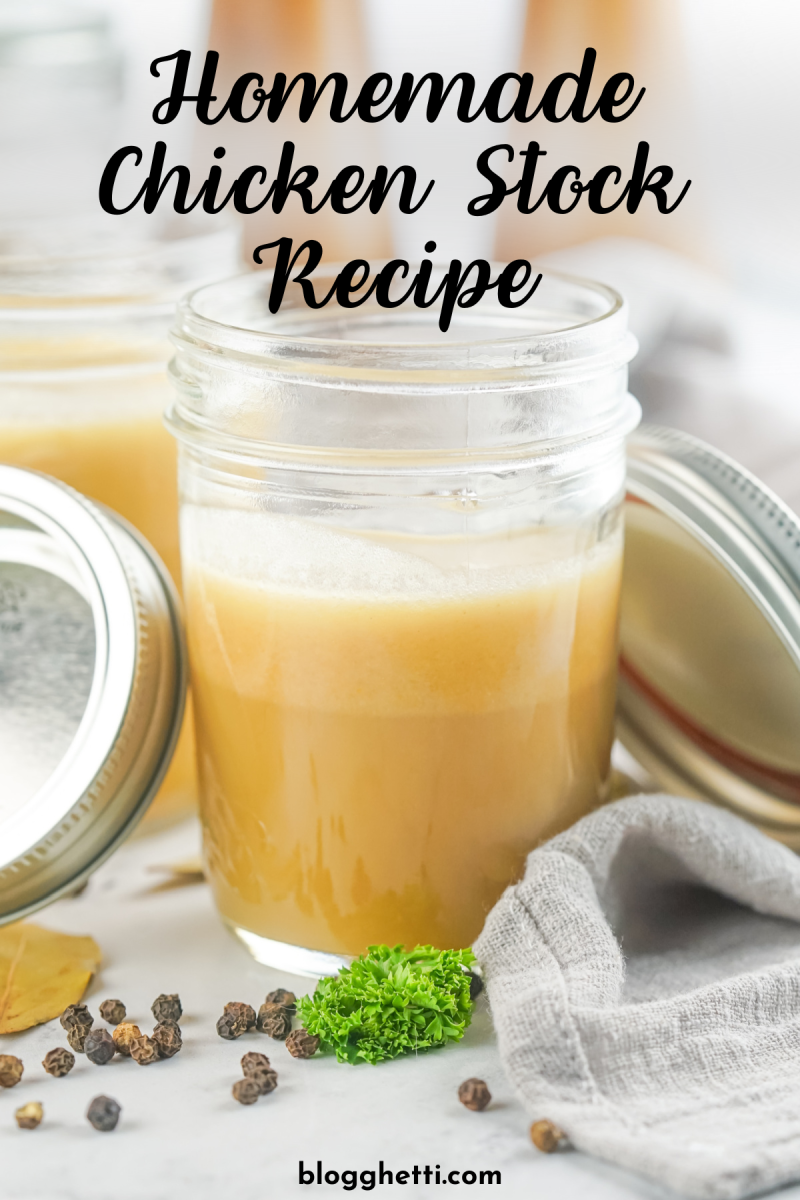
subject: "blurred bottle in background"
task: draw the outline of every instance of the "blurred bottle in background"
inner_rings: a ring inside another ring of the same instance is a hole
[[[216,94],[224,97],[235,79],[246,71],[263,75],[267,89],[275,72],[283,72],[290,80],[300,72],[314,72],[319,84],[330,71],[344,72],[356,90],[370,71],[360,0],[214,0],[209,45],[220,54]],[[299,87],[292,95],[279,122],[269,124],[264,113],[254,125],[237,124],[228,117],[199,136],[194,160],[198,169],[215,161],[211,156],[215,146],[225,145],[224,178],[233,179],[242,169],[253,164],[265,165],[272,183],[285,141],[295,142],[294,170],[311,163],[319,169],[319,181],[313,192],[319,200],[338,171],[352,163],[363,167],[368,180],[381,158],[376,127],[354,119],[339,125],[331,121],[325,97],[308,123],[301,123],[298,117]],[[334,214],[327,205],[314,215],[305,213],[297,195],[291,195],[283,213],[272,213],[270,205],[244,220],[245,257],[254,246],[287,235],[300,241],[312,237],[323,244],[327,261],[357,257],[380,258],[390,253],[389,202],[378,214],[372,214],[366,205],[351,215]],[[273,262],[275,253],[266,252],[264,261]]]
[[[690,85],[679,0],[528,0],[518,70],[533,72],[536,103],[550,80],[562,72],[578,73],[587,47],[597,50],[588,110],[594,105],[607,78],[618,72],[630,72],[636,81],[629,105],[644,86],[646,93],[632,115],[617,123],[604,122],[598,115],[582,124],[570,118],[556,124],[537,118],[527,125],[507,125],[508,135],[495,140],[512,142],[518,152],[536,139],[548,155],[538,161],[534,201],[558,166],[578,165],[583,183],[607,163],[619,167],[621,183],[608,183],[604,203],[611,204],[630,177],[639,141],[649,142],[648,171],[662,164],[670,164],[676,173],[667,193],[676,200],[688,178],[694,181],[682,202],[671,214],[659,214],[652,195],[645,195],[637,213],[629,213],[625,203],[609,214],[591,213],[584,195],[571,213],[552,213],[545,203],[532,215],[518,212],[515,196],[505,200],[496,249],[499,258],[530,257],[600,237],[636,237],[675,249],[704,262],[709,260],[702,189],[696,182],[697,157],[694,145]],[[567,81],[559,108],[564,111],[575,93],[576,83]],[[515,184],[523,165],[518,155],[505,174]],[[565,186],[565,206],[572,200]]]
[[[800,323],[796,276],[800,261],[800,233],[795,196],[800,179],[800,159],[787,153],[800,116],[800,77],[792,64],[800,32],[800,5],[791,0],[659,0],[529,0],[521,65],[548,78],[558,71],[577,69],[586,44],[598,48],[596,76],[600,81],[616,70],[630,70],[648,90],[637,112],[615,127],[597,121],[528,127],[552,156],[542,162],[580,164],[584,178],[603,163],[628,164],[638,139],[650,141],[652,165],[665,162],[676,168],[675,189],[691,176],[692,186],[678,210],[662,215],[647,196],[639,212],[594,216],[580,207],[564,216],[542,211],[523,217],[508,199],[498,223],[498,257],[535,256],[552,266],[607,281],[627,298],[640,351],[631,368],[631,387],[650,422],[679,427],[709,442],[746,465],[800,512],[800,394],[795,359]]]

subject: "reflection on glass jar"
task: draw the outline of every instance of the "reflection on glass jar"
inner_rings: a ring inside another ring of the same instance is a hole
[[[528,850],[603,800],[609,767],[615,682],[625,438],[640,411],[625,387],[633,346],[620,298],[601,286],[549,275],[526,308],[513,313],[487,302],[458,314],[448,335],[439,334],[435,309],[308,310],[291,287],[277,317],[267,311],[269,284],[262,275],[200,289],[179,308],[174,374],[178,394],[168,419],[180,442],[181,532],[189,644],[198,736],[202,817],[210,878],[222,916],[262,960],[312,971],[376,942],[469,945],[502,889],[520,875]]]
[[[119,513],[140,530],[157,551],[176,581],[180,580],[175,447],[161,420],[169,391],[164,368],[169,355],[167,333],[176,297],[195,281],[235,271],[238,261],[238,235],[229,225],[200,233],[187,224],[178,237],[149,240],[90,226],[74,225],[64,228],[18,228],[0,233],[0,461],[37,470],[55,477]],[[173,818],[193,806],[196,789],[192,724],[187,720],[171,767],[147,819]]]

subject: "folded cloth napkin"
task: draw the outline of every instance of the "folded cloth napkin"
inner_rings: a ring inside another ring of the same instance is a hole
[[[800,858],[733,815],[701,802],[651,794],[623,800],[600,809],[529,855],[524,881],[508,889],[492,911],[474,949],[484,969],[503,1064],[532,1119],[550,1119],[563,1129],[578,1149],[633,1169],[691,1197],[733,1200],[800,1178]]]

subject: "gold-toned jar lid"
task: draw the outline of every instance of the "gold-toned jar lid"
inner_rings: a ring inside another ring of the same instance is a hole
[[[800,849],[800,519],[748,471],[706,444],[679,431],[643,426],[629,441],[625,565],[622,601],[618,736],[625,747],[663,789],[727,805],[792,847]]]
[[[12,466],[0,466],[0,860],[0,924],[30,913],[79,885],[124,839],[149,805],[168,767],[181,724],[186,688],[186,661],[178,601],[167,572],[148,545],[125,521],[51,478]]]

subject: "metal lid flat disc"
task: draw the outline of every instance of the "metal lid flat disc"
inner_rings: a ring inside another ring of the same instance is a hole
[[[186,688],[186,662],[177,597],[165,569],[141,537],[116,515],[98,507],[63,484],[34,472],[0,465],[0,885],[0,924],[27,914],[77,885],[112,852],[146,810],[168,767],[181,724]]]
[[[728,805],[785,842],[800,849],[800,524],[797,517],[748,471],[704,443],[676,431],[644,426],[629,441],[625,566],[622,597],[618,735],[625,746],[663,788]]]

